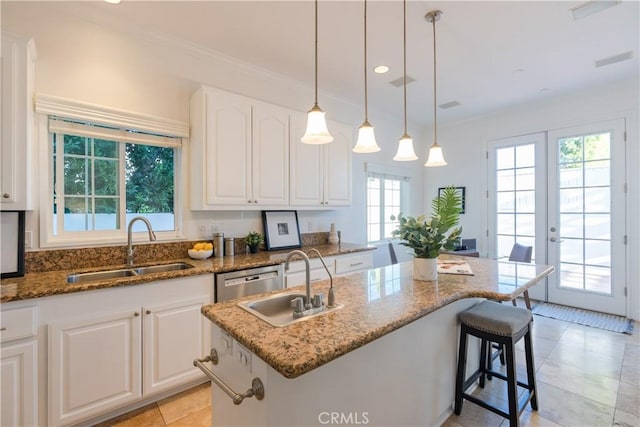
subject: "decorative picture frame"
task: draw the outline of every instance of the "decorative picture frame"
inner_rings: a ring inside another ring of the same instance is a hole
[[[455,189],[458,194],[461,198],[461,207],[460,214],[464,214],[465,212],[465,187],[455,187]],[[441,187],[439,188],[438,189],[438,197],[441,197],[443,192],[444,191],[446,187]]]
[[[0,278],[7,278],[24,276],[25,270],[25,211],[2,211],[0,214],[0,225],[2,238],[1,249],[1,267]]]
[[[267,250],[274,250],[296,248],[301,247],[301,239],[297,211],[293,210],[281,210],[277,211],[262,211],[263,222],[265,238],[265,245]]]

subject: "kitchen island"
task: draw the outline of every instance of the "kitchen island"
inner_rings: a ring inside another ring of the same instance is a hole
[[[553,272],[553,267],[484,259],[464,258],[473,271],[474,275],[440,274],[438,282],[421,282],[412,280],[411,263],[402,263],[334,279],[338,303],[344,304],[343,308],[281,328],[274,327],[240,308],[236,301],[202,307],[202,313],[214,323],[213,347],[217,349],[220,363],[211,370],[235,391],[242,393],[249,387],[253,378],[260,378],[265,386],[264,400],[248,399],[236,406],[215,384],[212,388],[213,425],[322,425],[330,423],[384,425],[438,425],[448,417],[453,399],[458,331],[457,314],[485,298],[509,301]],[[326,293],[329,283],[325,281],[313,285],[313,291]],[[469,361],[478,360],[470,353]]]

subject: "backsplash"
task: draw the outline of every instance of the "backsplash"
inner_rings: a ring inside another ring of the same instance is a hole
[[[61,270],[69,270],[93,267],[125,264],[127,247],[123,245],[117,246],[46,250],[29,252],[25,252],[25,273],[33,273]],[[186,258],[188,249],[192,248],[194,243],[204,241],[201,240],[164,243],[136,244],[135,260],[136,264],[158,261]],[[301,234],[302,246],[311,246],[324,244],[328,242],[328,232]],[[235,239],[235,254],[246,253],[244,237]],[[264,244],[260,249],[264,250]]]

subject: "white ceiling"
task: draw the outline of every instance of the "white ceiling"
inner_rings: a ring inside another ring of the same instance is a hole
[[[463,118],[620,79],[638,76],[639,22],[639,1],[631,0],[576,22],[568,11],[582,1],[407,1],[407,74],[417,80],[408,85],[408,115],[418,123],[431,123],[433,112],[433,46],[432,27],[423,17],[427,12],[436,9],[443,10],[443,18],[437,23],[438,105],[457,100],[462,105],[447,110],[439,109],[439,120],[444,121]],[[101,2],[82,3],[82,8],[105,17],[105,22],[131,23],[140,30],[180,39],[286,76],[312,86],[314,75],[313,36],[314,3],[310,1],[143,1],[123,0],[120,5],[112,5]],[[363,102],[363,2],[321,0],[319,4],[319,103],[322,108],[322,97],[330,95],[347,99],[360,106]],[[388,82],[402,77],[402,0],[382,1],[370,0],[368,4],[369,68],[381,64],[389,65],[391,71],[383,76],[369,72],[369,108],[397,116],[402,116],[402,88],[392,86]],[[632,59],[600,68],[595,68],[594,61],[632,50]]]

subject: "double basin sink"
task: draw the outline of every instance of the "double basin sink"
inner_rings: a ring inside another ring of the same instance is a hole
[[[177,263],[155,265],[142,267],[121,269],[108,270],[93,272],[72,274],[67,277],[67,284],[75,284],[93,281],[145,275],[149,274],[160,273],[182,270],[193,268],[193,265],[181,262]]]
[[[307,311],[304,316],[297,318],[293,317],[292,301],[296,298],[301,297],[304,301],[305,297],[305,293],[297,292],[289,292],[247,301],[239,302],[238,306],[255,316],[263,320],[273,326],[281,327],[302,321],[324,314],[331,312],[343,307],[343,304],[337,304],[333,307],[324,306]]]

